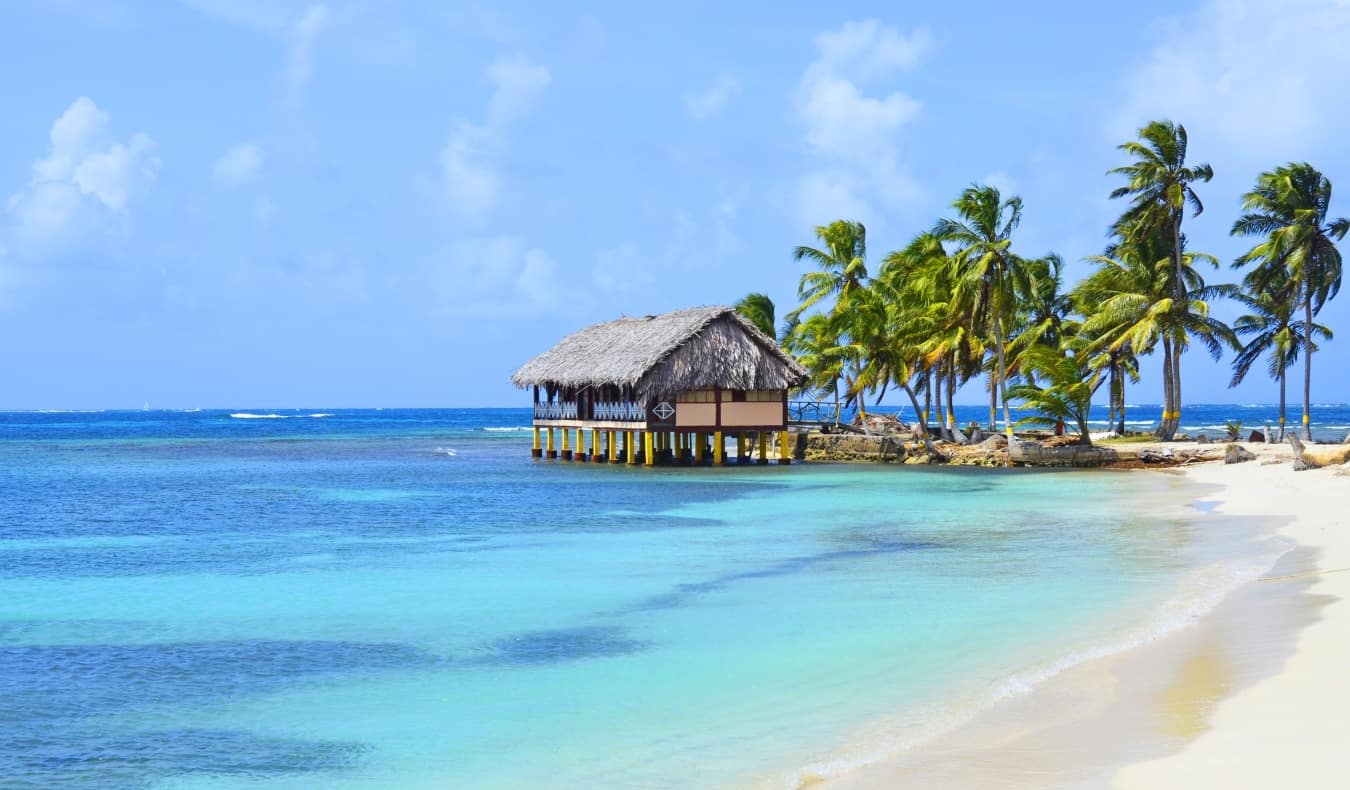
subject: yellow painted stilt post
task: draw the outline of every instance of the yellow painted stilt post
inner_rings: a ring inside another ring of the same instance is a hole
[[[649,431],[644,433],[644,464],[649,467],[654,465],[655,461],[654,442],[653,434]]]
[[[790,433],[786,430],[780,433],[779,439],[780,447],[780,455],[779,464],[784,465],[790,464],[792,459],[791,455],[792,451],[789,442]]]
[[[561,458],[564,460],[572,460],[572,451],[569,446],[569,430],[565,428],[560,430],[561,438]]]
[[[546,429],[546,457],[550,459],[554,459],[557,457],[557,453],[555,449],[554,436],[554,431],[551,427]]]
[[[582,430],[579,428],[575,430],[575,441],[573,451],[573,459],[579,461],[585,461],[584,444],[584,436]]]
[[[617,438],[615,430],[609,430],[607,433],[607,449],[610,462],[617,462],[618,458]]]
[[[600,433],[598,429],[591,429],[590,453],[589,457],[592,462],[603,459],[603,455],[601,451],[600,438]]]
[[[725,451],[724,436],[723,432],[719,430],[714,432],[714,444],[713,449],[715,465],[721,465],[725,463]]]
[[[700,464],[704,461],[705,438],[705,434],[701,432],[695,432],[694,437],[695,442],[694,449],[694,458],[695,462]]]
[[[625,435],[626,458],[629,465],[637,465],[637,445],[638,433],[633,431],[627,431]]]
[[[533,427],[533,444],[531,452],[531,456],[534,458],[541,458],[543,454],[541,446],[541,429],[538,427]]]
[[[759,453],[758,464],[768,464],[768,432],[764,431],[760,431],[758,437],[758,447]]]

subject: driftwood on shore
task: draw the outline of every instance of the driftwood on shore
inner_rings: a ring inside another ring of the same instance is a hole
[[[1350,459],[1350,444],[1313,446],[1306,446],[1295,434],[1289,434],[1288,439],[1294,453],[1294,471],[1300,471],[1347,463]]]

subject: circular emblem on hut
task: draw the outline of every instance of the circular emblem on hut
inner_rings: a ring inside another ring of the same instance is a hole
[[[668,402],[662,401],[653,409],[653,413],[662,420],[668,420],[675,414],[675,410]]]

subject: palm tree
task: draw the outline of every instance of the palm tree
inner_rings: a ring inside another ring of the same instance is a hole
[[[1239,317],[1233,325],[1236,334],[1250,338],[1239,352],[1233,363],[1234,373],[1229,387],[1238,387],[1261,357],[1268,355],[1268,373],[1279,383],[1279,433],[1277,441],[1283,441],[1286,423],[1286,390],[1287,372],[1304,349],[1316,350],[1315,336],[1331,340],[1332,332],[1321,324],[1312,324],[1310,333],[1305,323],[1293,320],[1295,305],[1282,288],[1274,292],[1255,296],[1239,293],[1233,297],[1252,311]]]
[[[866,254],[866,230],[861,222],[837,220],[828,225],[816,227],[815,233],[824,245],[821,249],[799,245],[793,252],[793,259],[797,261],[807,260],[816,264],[819,269],[802,275],[799,286],[800,305],[788,314],[789,320],[800,315],[831,295],[836,299],[829,312],[838,313],[855,289],[862,287],[868,276],[865,262]]]
[[[1203,205],[1191,185],[1194,181],[1207,182],[1213,177],[1212,168],[1206,164],[1186,166],[1188,137],[1184,126],[1163,120],[1152,122],[1140,129],[1137,140],[1124,143],[1117,147],[1134,159],[1132,163],[1107,171],[1127,177],[1127,184],[1112,191],[1111,198],[1131,197],[1130,205],[1111,230],[1123,241],[1160,235],[1167,239],[1172,263],[1170,282],[1172,299],[1179,305],[1188,301],[1183,266],[1184,238],[1181,229],[1185,208],[1189,203],[1195,216],[1203,212]],[[1167,441],[1174,435],[1180,422],[1181,394],[1181,357],[1183,348],[1169,348],[1174,343],[1169,341],[1165,347],[1164,370],[1164,414],[1159,429],[1159,437]]]
[[[1044,383],[1028,381],[1013,386],[1009,391],[1023,402],[1022,408],[1035,411],[1036,415],[1020,419],[1018,424],[1032,424],[1053,425],[1071,421],[1077,424],[1080,445],[1092,446],[1089,425],[1092,398],[1101,382],[1100,371],[1094,371],[1084,342],[1077,338],[1066,337],[1060,346],[1036,345],[1027,350],[1023,363]]]
[[[873,287],[881,287],[905,312],[905,320],[910,322],[909,340],[923,355],[917,362],[917,370],[925,374],[922,379],[926,407],[918,412],[925,420],[929,399],[935,402],[939,430],[947,440],[954,439],[955,424],[953,400],[958,378],[970,367],[966,362],[972,355],[977,359],[985,354],[983,344],[977,340],[980,334],[967,325],[954,300],[953,268],[940,240],[931,234],[923,233],[915,237],[904,249],[886,255]],[[946,406],[942,405],[944,384],[946,391]]]
[[[828,316],[821,314],[814,314],[786,327],[782,341],[784,349],[794,355],[810,376],[806,386],[812,391],[821,393],[828,392],[833,396],[836,426],[841,420],[841,408],[839,383],[843,373],[843,362],[834,351],[838,343],[838,333]]]
[[[1258,293],[1269,292],[1271,283],[1287,278],[1297,305],[1303,309],[1303,325],[1313,332],[1313,318],[1340,289],[1342,274],[1342,258],[1334,242],[1343,239],[1350,229],[1350,218],[1327,219],[1332,192],[1331,181],[1307,162],[1288,164],[1260,175],[1253,190],[1243,196],[1243,215],[1233,224],[1232,235],[1265,236],[1264,240],[1234,262],[1235,267],[1255,264],[1247,282]],[[1311,365],[1314,346],[1309,343],[1304,350],[1303,426],[1305,439],[1310,441]]]
[[[1006,431],[1011,436],[1013,428],[1007,394],[1007,347],[1008,327],[1017,307],[1017,294],[1028,292],[1030,268],[1011,251],[1011,236],[1021,220],[1022,200],[1015,196],[1004,200],[997,189],[991,186],[971,185],[952,205],[959,218],[938,220],[931,235],[958,248],[950,256],[954,270],[957,301],[964,306],[963,312],[977,323],[991,327],[996,360],[991,379],[991,389],[995,389],[1001,399]]]
[[[1232,330],[1209,314],[1209,302],[1232,291],[1226,286],[1208,286],[1193,264],[1203,262],[1218,266],[1214,257],[1203,253],[1183,251],[1181,272],[1183,300],[1175,300],[1172,282],[1175,272],[1163,238],[1135,237],[1114,246],[1114,255],[1089,256],[1088,260],[1099,268],[1075,289],[1075,298],[1086,316],[1082,333],[1094,339],[1089,347],[1090,353],[1115,355],[1114,364],[1127,364],[1133,356],[1151,353],[1157,345],[1162,344],[1165,391],[1169,372],[1177,373],[1176,363],[1193,338],[1200,341],[1216,361],[1221,357],[1224,346],[1238,347]],[[1166,419],[1159,429],[1160,436],[1167,427]]]
[[[734,310],[753,324],[765,334],[772,338],[775,334],[775,306],[773,300],[765,293],[749,293],[736,303]]]

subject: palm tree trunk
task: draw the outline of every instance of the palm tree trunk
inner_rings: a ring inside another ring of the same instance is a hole
[[[947,372],[947,409],[953,433],[953,440],[957,436],[959,429],[956,421],[954,409],[954,393],[956,389],[956,359],[954,353],[949,360]]]
[[[1157,437],[1165,441],[1170,439],[1171,435],[1168,430],[1173,399],[1173,384],[1172,347],[1170,337],[1163,336],[1163,368],[1164,398],[1163,413],[1157,432]]]
[[[1118,378],[1119,371],[1116,362],[1116,355],[1112,354],[1109,358],[1109,366],[1108,370],[1109,374],[1108,386],[1109,396],[1109,410],[1107,424],[1107,430],[1110,431],[1113,427],[1116,421],[1118,401],[1118,389],[1119,385]]]
[[[930,370],[926,375],[922,376],[920,380],[924,387],[924,405],[923,418],[925,423],[932,412],[933,391],[932,388],[932,374]]]
[[[995,321],[995,325],[998,371],[997,371],[999,394],[1001,401],[1006,433],[1010,439],[1014,435],[1006,389],[1006,366],[1005,351],[1003,341],[1003,327],[1002,316],[998,316]]]
[[[1277,441],[1283,444],[1284,440],[1286,421],[1286,395],[1287,367],[1281,369],[1278,376],[1280,397],[1279,406],[1279,431]]]
[[[988,424],[987,428],[992,434],[996,429],[997,399],[997,392],[995,375],[992,370],[988,377],[988,386],[990,395]]]
[[[907,382],[901,385],[903,390],[909,397],[917,415],[919,415],[920,438],[932,458],[939,459],[945,461],[948,459],[942,455],[933,444],[929,435],[927,428],[926,420],[920,411],[920,405],[916,395],[910,385]]]
[[[1118,383],[1119,393],[1118,398],[1119,408],[1117,414],[1117,432],[1123,436],[1126,429],[1126,372],[1123,365],[1119,366]]]
[[[1311,281],[1305,284],[1305,341],[1304,392],[1303,427],[1304,441],[1312,441],[1310,425],[1311,403],[1310,395],[1311,387],[1311,366],[1313,330],[1311,301],[1312,293]]]
[[[1179,429],[1182,402],[1181,373],[1181,366],[1182,350],[1179,343],[1175,343],[1172,356],[1173,371],[1172,376],[1172,395],[1173,399],[1172,416],[1168,436],[1169,440],[1174,437]]]

